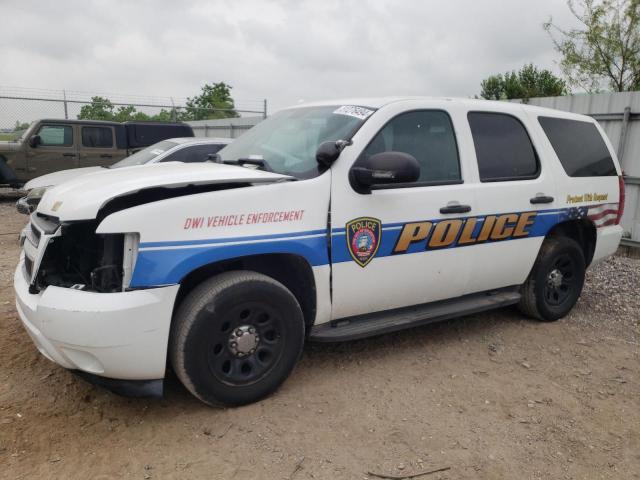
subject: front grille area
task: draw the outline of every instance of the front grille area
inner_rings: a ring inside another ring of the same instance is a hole
[[[40,230],[36,228],[32,223],[31,226],[31,230],[36,240],[39,242],[41,235],[41,234]]]
[[[30,242],[37,248],[39,244],[41,236],[41,231],[32,224],[34,223],[30,223],[29,228],[27,231],[27,237]]]
[[[24,264],[28,279],[30,279],[32,275],[33,267],[33,260],[25,256]]]
[[[52,220],[39,217],[35,214],[32,214],[28,225],[24,232],[26,237],[23,245],[25,274],[30,283],[35,278],[38,273],[40,263],[48,243],[47,238],[59,228],[59,224]]]
[[[60,225],[59,218],[39,213],[35,213],[31,215],[31,221],[32,225],[38,229],[46,234],[50,235],[56,232]]]

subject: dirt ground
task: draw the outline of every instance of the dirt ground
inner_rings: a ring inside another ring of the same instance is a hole
[[[17,234],[25,221],[8,201],[0,201],[0,478],[154,479],[175,478],[359,479],[376,478],[366,472],[403,476],[450,466],[449,470],[417,478],[429,479],[640,479],[640,381],[638,319],[640,315],[640,261],[617,256],[590,271],[582,298],[570,316],[556,323],[539,323],[523,318],[514,308],[481,314],[372,339],[336,345],[310,344],[293,375],[276,394],[259,403],[236,409],[212,409],[198,402],[171,376],[167,382],[165,399],[125,399],[88,384],[43,358],[32,344],[17,317],[11,283],[18,255]]]

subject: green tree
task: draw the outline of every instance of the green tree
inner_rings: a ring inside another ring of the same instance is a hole
[[[77,118],[83,120],[113,120],[114,114],[114,107],[110,100],[104,97],[96,96],[91,98],[91,102],[87,105],[82,106],[79,114]]]
[[[159,113],[148,118],[153,121],[157,121],[168,122],[175,121],[179,119],[179,115],[176,109],[170,109],[172,110],[161,109]]]
[[[198,120],[237,117],[234,101],[231,95],[231,86],[223,82],[211,84],[205,84],[202,88],[200,95],[187,99],[185,112],[181,116],[183,120]]]
[[[26,122],[24,122],[16,121],[14,129],[14,131],[18,131],[25,130],[30,126],[30,123]]]
[[[116,108],[108,98],[96,96],[91,98],[91,103],[82,107],[77,119],[94,120],[106,120],[110,121],[123,122],[135,120],[142,121],[172,121],[171,112],[163,109],[156,115],[149,115],[143,112],[137,111],[136,107],[132,105],[123,105]]]
[[[561,68],[571,84],[590,92],[597,92],[607,88],[614,91],[640,90],[640,0],[567,0],[568,7],[581,25],[577,28],[565,30],[553,23],[552,17],[543,26],[549,34],[558,52],[562,55]]]
[[[563,95],[567,93],[567,85],[563,80],[557,77],[550,71],[545,69],[541,70],[536,67],[532,64],[528,64],[518,71],[506,72],[504,75],[500,74],[490,76],[481,82],[481,97],[490,100],[520,99],[527,100],[534,97],[557,96]]]
[[[153,120],[153,118],[143,112],[138,112],[134,105],[128,105],[124,106],[119,106],[113,115],[112,120],[119,122],[123,122],[135,120],[142,121],[146,121]]]

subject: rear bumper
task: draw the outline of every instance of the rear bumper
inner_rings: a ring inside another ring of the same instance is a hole
[[[14,275],[14,284],[17,310],[23,324],[39,351],[47,358],[65,368],[112,379],[125,380],[156,380],[164,378],[171,316],[179,285],[120,293],[97,293],[50,286],[40,293],[31,295],[21,259]]]
[[[611,225],[613,226],[602,227],[597,229],[597,234],[596,245],[591,265],[594,265],[614,254],[617,250],[621,241],[623,233],[623,229],[621,225]]]

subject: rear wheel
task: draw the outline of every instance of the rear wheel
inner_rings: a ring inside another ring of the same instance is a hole
[[[527,315],[542,321],[555,321],[565,316],[573,307],[577,301],[583,288],[586,266],[583,252],[578,243],[567,237],[553,237],[545,239],[533,268],[526,282],[522,287],[522,298],[519,304],[520,310]]]
[[[302,351],[305,329],[302,311],[294,295],[280,283],[267,276],[255,272],[239,271],[224,273],[208,280],[193,290],[184,300],[176,312],[172,329],[170,352],[172,364],[177,375],[188,390],[207,404],[240,405],[257,401],[275,390],[291,372]]]

